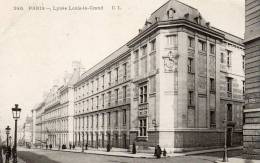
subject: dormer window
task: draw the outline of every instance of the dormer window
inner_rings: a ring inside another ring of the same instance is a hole
[[[201,16],[196,17],[194,18],[197,24],[201,24]]]
[[[171,10],[170,8],[167,12],[168,19],[172,19],[174,15],[175,11],[175,10],[171,8]]]
[[[184,15],[185,19],[189,19],[189,13],[187,13]]]
[[[159,22],[159,17],[155,17],[155,21],[158,22]]]
[[[145,25],[146,27],[151,25],[152,23],[146,20]]]

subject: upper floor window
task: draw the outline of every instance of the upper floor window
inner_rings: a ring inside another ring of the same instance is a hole
[[[110,106],[111,102],[111,91],[109,91],[108,94],[108,106]]]
[[[96,107],[98,110],[99,102],[99,96],[96,96]]]
[[[224,63],[224,53],[221,53],[221,57],[220,55],[221,59],[221,63]]]
[[[206,42],[201,40],[199,40],[198,43],[198,47],[199,51],[206,51]]]
[[[195,105],[194,104],[194,91],[189,91],[188,94],[188,102],[189,106]]]
[[[228,96],[231,96],[232,94],[232,78],[228,77],[227,78],[227,90]]]
[[[119,103],[118,102],[118,95],[119,89],[115,89],[115,104]]]
[[[211,54],[215,54],[215,45],[214,44],[210,44],[210,52]]]
[[[145,86],[142,86],[138,89],[140,89],[140,104],[148,102],[147,101],[147,85],[143,85]]]
[[[115,126],[118,126],[118,111],[115,111]]]
[[[233,118],[232,113],[232,104],[227,104],[227,121],[232,121]]]
[[[124,63],[123,66],[123,79],[126,80],[127,76],[127,63]]]
[[[193,58],[188,58],[188,73],[193,73]]]
[[[102,94],[102,107],[104,107],[104,94]]]
[[[211,128],[215,128],[216,126],[216,117],[215,110],[211,110],[210,113],[210,126]]]
[[[142,55],[143,56],[147,54],[147,45],[145,45],[141,47]]]
[[[139,58],[139,50],[135,50],[134,53],[134,60],[138,60]]]
[[[167,45],[170,46],[176,46],[177,44],[177,36],[175,35],[170,35],[166,36],[167,38]]]
[[[215,82],[214,78],[210,78],[210,91],[215,91]]]
[[[232,52],[233,51],[227,50],[227,66],[230,67],[231,67],[231,56]]]
[[[151,46],[151,51],[156,51],[156,40],[154,40],[156,39],[152,40],[150,44]]]
[[[192,37],[188,37],[188,45],[190,48],[194,48],[195,46],[194,42],[194,38]]]
[[[98,92],[99,86],[99,78],[97,78],[96,81],[96,88]]]
[[[127,124],[126,123],[126,109],[123,109],[123,125]]]
[[[109,71],[108,74],[108,84],[110,87],[111,83],[111,71]]]
[[[244,71],[245,69],[245,56],[243,54],[242,59],[242,67]]]
[[[108,124],[106,125],[110,126],[111,122],[111,113],[109,112],[107,113],[107,117],[108,123],[107,121]]]
[[[115,68],[115,81],[117,84],[118,80],[118,74],[119,68],[117,68],[119,67]]]
[[[127,86],[123,86],[123,102],[126,102],[126,90]]]
[[[106,76],[102,75],[102,88],[104,88],[104,77]]]
[[[244,96],[245,93],[245,81],[242,81],[242,86],[243,84],[242,92]]]
[[[102,113],[102,128],[104,125],[104,113]]]

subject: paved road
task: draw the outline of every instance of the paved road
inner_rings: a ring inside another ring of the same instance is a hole
[[[211,156],[212,155],[204,156],[200,155],[192,156],[175,157],[167,158],[155,159],[133,158],[119,157],[109,156],[90,154],[75,153],[45,150],[36,149],[34,150],[22,150],[18,152],[18,156],[26,161],[26,163],[100,163],[98,162],[107,163],[212,163],[221,156],[218,154]]]

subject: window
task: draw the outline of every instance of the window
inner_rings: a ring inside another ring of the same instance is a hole
[[[104,94],[102,94],[102,106],[104,109]]]
[[[93,98],[91,98],[91,105],[93,111]]]
[[[107,116],[108,122],[108,126],[112,125],[111,124],[111,113],[109,111],[107,114],[108,118]]]
[[[118,80],[118,72],[119,68],[117,68],[119,67],[115,68],[115,81],[117,84]]]
[[[123,76],[124,82],[126,80],[127,76],[127,63],[124,63],[123,66]]]
[[[89,100],[87,100],[87,105],[86,103],[87,107],[86,105],[88,111],[89,105]]]
[[[102,87],[104,90],[104,75],[102,75]]]
[[[93,128],[93,123],[94,119],[92,114],[91,119],[91,128]]]
[[[97,113],[96,118],[96,127],[97,129],[99,125],[98,121],[99,123],[99,115]]]
[[[91,81],[91,90],[92,88],[91,92],[93,93],[94,89],[94,81]]]
[[[145,56],[147,53],[147,45],[145,45],[141,47],[142,55],[143,56]]]
[[[190,48],[194,48],[195,47],[194,44],[194,38],[192,37],[188,37],[188,44]]]
[[[126,109],[123,109],[123,125],[127,124],[126,123]]]
[[[167,13],[168,19],[172,19],[174,15],[175,11],[176,10],[173,10],[172,8],[168,10]]]
[[[97,96],[96,99],[96,107],[98,110],[99,102],[99,96]]]
[[[147,129],[146,118],[144,119],[140,119],[139,122],[139,136],[147,136]]]
[[[215,45],[214,44],[210,44],[210,52],[211,54],[215,54]]]
[[[210,126],[211,128],[215,128],[216,126],[216,115],[214,110],[211,110],[210,113]]]
[[[115,111],[115,126],[118,126],[118,111]]]
[[[115,89],[115,104],[118,104],[118,95],[119,89]]]
[[[108,72],[108,84],[110,87],[111,83],[111,72],[112,71]]]
[[[104,113],[102,113],[102,128],[104,125]]]
[[[224,53],[221,53],[221,63],[224,63]]]
[[[127,102],[126,101],[126,90],[127,86],[123,86],[123,103]]]
[[[111,102],[111,91],[109,91],[108,94],[108,106],[110,106]]]
[[[188,58],[188,73],[193,73],[193,58]]]
[[[245,81],[242,81],[242,86],[243,84],[242,92],[244,96],[245,93]]]
[[[151,46],[151,51],[156,51],[156,40],[154,40],[156,39],[152,40],[150,44]]]
[[[175,35],[170,35],[166,36],[167,38],[167,45],[170,46],[176,46],[177,44],[177,36]]]
[[[137,77],[139,74],[139,60],[138,62],[139,58],[139,52],[137,49],[134,53],[134,58],[135,56],[134,61],[134,68],[135,76]]]
[[[245,56],[243,54],[242,59],[242,67],[244,71],[245,69]]]
[[[232,121],[233,117],[232,116],[232,104],[227,104],[227,121]]]
[[[228,77],[227,78],[227,89],[228,97],[231,97],[232,95],[232,78]]]
[[[227,51],[227,66],[230,67],[231,67],[231,55],[232,51],[228,50]]]
[[[201,40],[199,40],[198,43],[198,47],[199,51],[206,51],[206,42],[205,42]]]
[[[188,102],[189,106],[195,105],[194,104],[194,91],[189,91],[188,94]]]
[[[210,91],[215,91],[215,82],[214,78],[210,78]]]
[[[148,102],[147,101],[147,85],[143,85],[145,86],[141,86],[140,89],[140,104]]]
[[[99,88],[99,78],[97,78],[96,81],[97,85],[96,86],[97,92]]]

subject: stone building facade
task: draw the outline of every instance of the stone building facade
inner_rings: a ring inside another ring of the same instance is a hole
[[[84,73],[79,81],[74,86],[75,97],[74,102],[74,109],[75,114],[74,119],[74,143],[79,146],[83,144],[87,144],[92,147],[104,147],[109,144],[115,147],[128,148],[129,144],[130,99],[131,94],[130,91],[130,54],[127,47],[123,46],[96,65]]]
[[[226,119],[228,122],[228,141],[229,145],[237,145],[241,144],[242,138],[242,108],[244,103],[243,94],[244,72],[243,68],[244,48],[242,43],[242,39],[210,26],[210,23],[204,20],[199,11],[178,1],[171,0],[155,11],[145,23],[139,34],[127,44],[131,50],[132,68],[132,83],[133,97],[131,100],[131,125],[130,135],[131,143],[136,142],[137,145],[143,148],[151,147],[157,144],[175,151],[191,150],[201,148],[206,148],[219,146],[224,143],[224,124],[221,122]]]
[[[224,129],[227,128],[228,146],[240,145],[242,141],[242,109],[244,105],[244,47],[240,38],[211,26],[202,16],[197,9],[175,0],[170,0],[150,15],[137,36],[81,75],[71,86],[69,90],[73,90],[73,99],[67,99],[68,94],[61,95],[68,91],[66,87],[55,88],[59,95],[49,95],[60,99],[56,102],[52,100],[45,101],[43,125],[43,130],[52,144],[57,144],[57,135],[65,135],[65,144],[71,143],[80,146],[87,144],[92,147],[103,148],[108,144],[114,147],[123,148],[130,148],[134,142],[139,150],[151,150],[157,144],[169,151],[180,151],[219,147],[224,144]],[[59,112],[55,113],[58,109],[64,107],[68,113],[65,117],[73,117],[73,121],[59,117]],[[60,131],[60,119],[65,120],[65,132]],[[67,133],[74,133],[67,137]],[[47,105],[48,101],[52,103]]]
[[[260,16],[259,12],[260,4],[258,0],[245,0],[245,40],[244,42],[245,46],[245,50],[246,58],[245,56],[246,64],[245,66],[246,70],[246,103],[244,111],[244,115],[245,119],[244,118],[243,135],[243,141],[244,151],[245,157],[256,159],[260,159],[260,149],[259,151],[260,143],[260,136],[259,132],[260,126],[259,124],[260,120],[260,53],[260,22]]]

